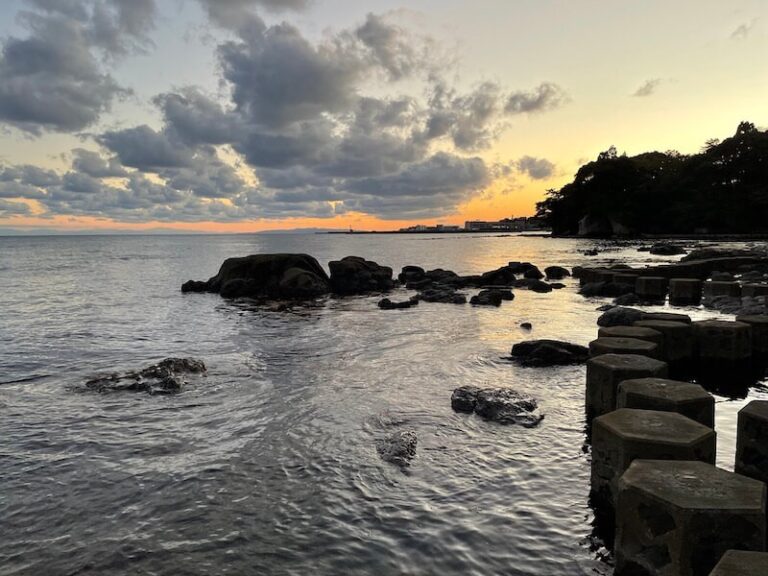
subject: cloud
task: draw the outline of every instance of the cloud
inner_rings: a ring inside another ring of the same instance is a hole
[[[158,132],[145,124],[137,127],[116,131],[109,131],[104,133],[97,138],[98,142],[115,154],[123,165],[145,171],[155,171],[160,168],[190,166],[194,152],[184,145],[172,141],[166,132]]]
[[[754,19],[749,22],[740,24],[731,34],[730,37],[733,40],[745,40],[749,36],[753,29],[758,19]]]
[[[32,212],[27,204],[20,202],[13,202],[0,198],[0,217],[4,217],[22,215],[27,215]]]
[[[29,0],[30,10],[22,10],[17,17],[29,34],[23,38],[11,36],[4,40],[0,54],[0,121],[37,136],[46,131],[72,132],[81,130],[95,123],[104,112],[109,111],[114,101],[129,94],[129,90],[121,86],[105,70],[100,57],[116,57],[149,45],[148,33],[154,22],[155,5],[153,0]]]
[[[634,97],[647,97],[653,95],[658,87],[662,83],[662,79],[649,79],[642,84],[632,95]]]
[[[506,102],[505,108],[506,114],[538,113],[555,109],[563,105],[568,102],[569,98],[564,89],[555,83],[545,82],[532,91],[527,92],[521,91],[515,92],[509,95]]]
[[[73,169],[84,174],[97,178],[120,177],[126,176],[127,172],[120,161],[118,157],[105,158],[96,152],[80,148],[72,150],[74,158],[72,164]]]
[[[302,10],[308,6],[309,0],[199,0],[212,23],[224,28],[242,32],[249,30],[265,28],[263,23],[256,13],[257,9],[263,8],[272,12],[279,12],[289,10]]]
[[[516,166],[519,171],[527,175],[532,179],[537,180],[543,180],[552,176],[555,171],[555,165],[550,161],[544,158],[537,158],[529,156],[523,156],[516,162]]]

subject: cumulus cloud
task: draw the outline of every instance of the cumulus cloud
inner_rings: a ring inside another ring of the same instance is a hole
[[[505,110],[508,114],[532,113],[548,111],[559,107],[566,103],[569,99],[567,94],[563,88],[556,84],[551,82],[544,82],[532,91],[519,91],[511,93],[506,101]]]
[[[662,81],[661,79],[649,79],[642,84],[632,95],[634,97],[647,97],[653,95]]]
[[[552,176],[555,171],[555,165],[550,161],[544,158],[539,158],[528,156],[524,156],[516,161],[516,166],[519,171],[524,174],[535,180],[543,180]]]
[[[192,86],[160,94],[152,100],[162,116],[161,126],[142,125],[105,131],[92,137],[101,150],[74,149],[70,170],[62,175],[33,172],[27,167],[8,167],[0,173],[0,198],[34,198],[51,214],[103,216],[126,221],[169,220],[234,220],[296,216],[327,217],[357,211],[389,219],[431,217],[450,214],[499,176],[474,151],[489,147],[517,115],[545,112],[563,105],[569,99],[561,87],[548,81],[528,90],[511,90],[495,82],[483,82],[463,91],[452,86],[429,49],[432,41],[397,25],[389,16],[368,15],[360,25],[311,41],[299,29],[285,22],[269,26],[257,15],[257,9],[302,9],[306,2],[228,1],[199,0],[214,23],[233,32],[216,47],[224,95],[214,97]],[[44,20],[78,21],[85,55],[93,59],[96,52],[119,54],[108,42],[84,33],[93,29],[94,7],[86,0],[33,0]],[[110,27],[140,44],[151,27],[154,3],[142,1],[136,20],[121,21],[120,1],[110,0]],[[527,156],[508,163],[509,170],[537,179],[549,178],[555,168],[548,160]],[[93,61],[82,69],[93,70]]]
[[[30,10],[22,10],[17,18],[28,34],[25,38],[11,37],[4,40],[0,54],[0,121],[37,136],[45,131],[71,132],[81,130],[95,123],[103,113],[109,110],[115,99],[127,95],[130,91],[120,86],[104,68],[100,56],[115,57],[145,45],[148,41],[147,33],[153,25],[155,6],[153,0],[29,0]]]

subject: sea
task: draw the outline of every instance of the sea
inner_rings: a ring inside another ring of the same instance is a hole
[[[611,557],[593,533],[593,513],[588,501],[590,464],[584,417],[585,367],[522,368],[507,360],[513,343],[532,338],[552,338],[585,344],[596,337],[597,308],[609,301],[580,297],[576,280],[566,279],[566,288],[546,294],[515,290],[516,299],[497,308],[427,302],[408,310],[379,310],[379,295],[327,299],[281,311],[246,300],[226,300],[214,294],[181,294],[183,281],[213,277],[225,258],[258,253],[301,252],[315,256],[322,265],[348,255],[362,256],[398,270],[405,265],[450,269],[460,274],[482,273],[514,261],[561,266],[660,263],[675,260],[638,251],[639,244],[515,235],[451,234],[429,235],[260,234],[250,235],[58,236],[0,237],[0,575],[15,575],[441,575],[559,576],[611,574]],[[176,395],[91,391],[82,384],[96,374],[138,369],[170,356],[202,358],[209,372]],[[450,395],[457,386],[470,385],[512,388],[537,399],[545,418],[536,429],[502,425],[451,410]],[[746,398],[717,398],[718,465],[732,470],[737,412],[751,398],[768,398],[765,386],[757,385]],[[375,445],[388,434],[411,429],[418,437],[417,454],[409,467],[399,467],[381,460]],[[696,307],[675,309],[705,319],[719,314]],[[402,300],[413,293],[399,287],[390,298]]]

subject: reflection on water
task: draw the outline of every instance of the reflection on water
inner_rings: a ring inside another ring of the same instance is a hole
[[[398,268],[406,264],[448,268],[462,274],[479,273],[515,260],[570,266],[611,260],[634,263],[663,260],[626,245],[611,245],[596,258],[581,255],[592,242],[519,237],[421,236],[255,236],[2,238],[0,274],[0,514],[3,524],[0,558],[4,574],[504,574],[537,575],[610,573],[590,543],[589,462],[583,447],[583,366],[525,370],[505,360],[513,343],[533,337],[567,339],[584,345],[595,336],[596,301],[585,301],[575,293],[575,282],[549,295],[517,290],[516,299],[497,309],[425,303],[406,311],[380,311],[375,296],[326,300],[315,306],[275,312],[205,294],[180,294],[182,281],[213,276],[224,257],[260,252],[308,252],[323,263],[352,253]],[[152,397],[142,394],[94,394],[75,391],[93,372],[132,369],[171,355],[200,356],[209,366],[208,378],[175,397]],[[538,428],[504,427],[450,410],[450,391],[463,384],[508,386],[536,397],[546,418]],[[398,429],[413,429],[419,438],[417,455],[407,474],[377,458],[376,440]],[[732,467],[736,412],[748,400],[720,401],[717,406],[720,466]],[[533,332],[521,331],[520,322],[532,322]]]

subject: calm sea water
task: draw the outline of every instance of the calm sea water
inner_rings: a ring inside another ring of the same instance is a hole
[[[4,575],[195,575],[212,574],[541,575],[608,574],[611,570],[591,547],[591,511],[587,504],[589,464],[583,436],[584,367],[523,369],[503,360],[513,343],[533,337],[564,339],[584,344],[595,337],[598,300],[587,301],[576,294],[575,283],[548,295],[516,290],[516,299],[497,309],[425,303],[406,311],[378,311],[376,296],[325,300],[316,307],[277,313],[210,295],[179,293],[183,280],[209,278],[226,257],[261,252],[308,252],[324,264],[346,255],[360,255],[397,269],[406,264],[450,268],[459,273],[479,273],[518,259],[539,265],[665,261],[636,251],[636,245],[611,245],[596,258],[581,255],[593,242],[524,237],[450,236],[253,235],[249,236],[42,237],[0,238],[0,571]],[[100,394],[81,391],[82,382],[95,373],[136,368],[173,355],[203,358],[210,374],[178,395],[165,397],[128,393]],[[451,390],[464,384],[511,387],[537,397],[546,420],[536,429],[497,425],[450,410]],[[406,472],[379,460],[375,440],[401,428],[417,432],[418,455]],[[746,401],[718,399],[719,465],[732,466],[736,412]],[[517,327],[526,320],[535,326],[529,335]],[[691,309],[696,318],[712,315]],[[761,389],[750,397],[768,397]]]

